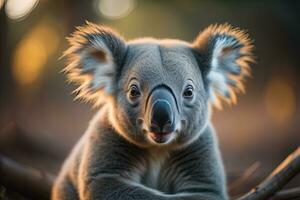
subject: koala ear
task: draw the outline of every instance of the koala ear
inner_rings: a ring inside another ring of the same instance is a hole
[[[249,64],[255,61],[254,60],[252,53],[253,46],[247,35],[244,31],[234,28],[227,24],[222,25],[214,25],[210,26],[200,33],[192,45],[193,49],[195,49],[201,60],[200,67],[204,68],[204,77],[208,83],[208,88],[211,102],[218,108],[222,108],[221,101],[222,99],[230,103],[236,103],[236,93],[241,91],[244,92],[243,80],[250,75],[250,69]]]
[[[101,103],[101,96],[113,93],[116,85],[116,78],[122,64],[122,62],[126,49],[125,41],[116,33],[112,29],[87,22],[86,26],[77,27],[77,29],[68,39],[70,46],[64,53],[63,57],[67,57],[67,65],[64,70],[70,82],[75,82],[80,86],[74,91],[77,93],[77,97],[87,101],[91,101],[96,104]]]

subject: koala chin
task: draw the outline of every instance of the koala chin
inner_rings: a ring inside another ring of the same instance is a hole
[[[99,110],[92,120],[89,126],[66,160],[54,185],[52,192],[52,200],[129,200],[133,199],[158,200],[228,200],[226,184],[226,179],[216,137],[210,118],[210,106],[221,108],[222,102],[236,103],[236,94],[244,90],[243,82],[250,73],[250,64],[254,62],[252,54],[253,46],[246,33],[238,28],[234,28],[227,24],[210,26],[201,32],[192,43],[170,39],[162,39],[146,38],[127,41],[110,28],[90,23],[78,28],[69,38],[70,48],[64,52],[64,56],[67,60],[67,65],[64,70],[68,80],[78,85],[77,98],[90,102]]]

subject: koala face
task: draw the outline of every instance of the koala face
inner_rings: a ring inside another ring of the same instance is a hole
[[[253,61],[251,51],[252,47],[245,33],[237,29],[233,29],[229,25],[211,26],[202,32],[192,44],[176,40],[139,39],[127,42],[114,32],[107,28],[89,23],[85,26],[78,29],[70,39],[71,46],[65,53],[69,62],[65,70],[70,80],[79,82],[78,97],[89,101],[93,101],[96,105],[103,104],[109,105],[109,112],[108,116],[114,128],[129,141],[140,146],[146,147],[157,146],[179,147],[190,143],[199,136],[206,125],[210,114],[210,104],[220,107],[222,99],[230,103],[236,101],[235,93],[243,90],[242,81],[249,73],[249,63]]]
[[[122,130],[130,140],[139,140],[138,144],[151,145],[172,145],[172,146],[184,144],[194,139],[204,126],[208,117],[208,94],[204,86],[201,71],[193,54],[188,44],[183,42],[172,40],[164,40],[160,41],[152,39],[144,39],[127,43],[127,54],[120,75],[121,79],[117,82],[118,91],[116,94],[114,117]]]

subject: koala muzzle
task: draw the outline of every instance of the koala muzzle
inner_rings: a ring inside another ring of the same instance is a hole
[[[146,109],[146,119],[148,126],[150,132],[160,135],[160,136],[167,135],[175,131],[175,127],[176,115],[177,112],[176,107],[176,101],[174,96],[172,92],[169,88],[162,86],[157,88],[156,88],[151,92],[147,102]]]

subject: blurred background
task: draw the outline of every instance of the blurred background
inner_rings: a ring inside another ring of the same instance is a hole
[[[89,1],[73,0],[0,0],[0,154],[7,156],[19,162],[41,170],[57,173],[64,159],[72,147],[85,130],[89,121],[95,112],[89,105],[73,100],[72,92],[75,87],[67,84],[61,71],[65,62],[59,58],[67,47],[66,37],[78,26],[84,24],[85,20],[110,26],[116,29],[127,39],[149,36],[160,38],[176,38],[192,42],[199,32],[210,24],[227,22],[233,25],[247,30],[254,41],[257,64],[253,66],[253,73],[246,86],[246,95],[239,95],[238,104],[234,106],[225,106],[223,111],[214,111],[213,121],[219,136],[220,144],[229,180],[230,192],[234,195],[248,190],[264,178],[290,153],[300,144],[300,89],[299,85],[300,65],[300,1],[205,1],[189,0],[185,1],[129,0],[93,0]],[[290,186],[300,184],[300,177],[290,182]],[[251,180],[243,181],[240,177],[246,176],[251,174]]]

